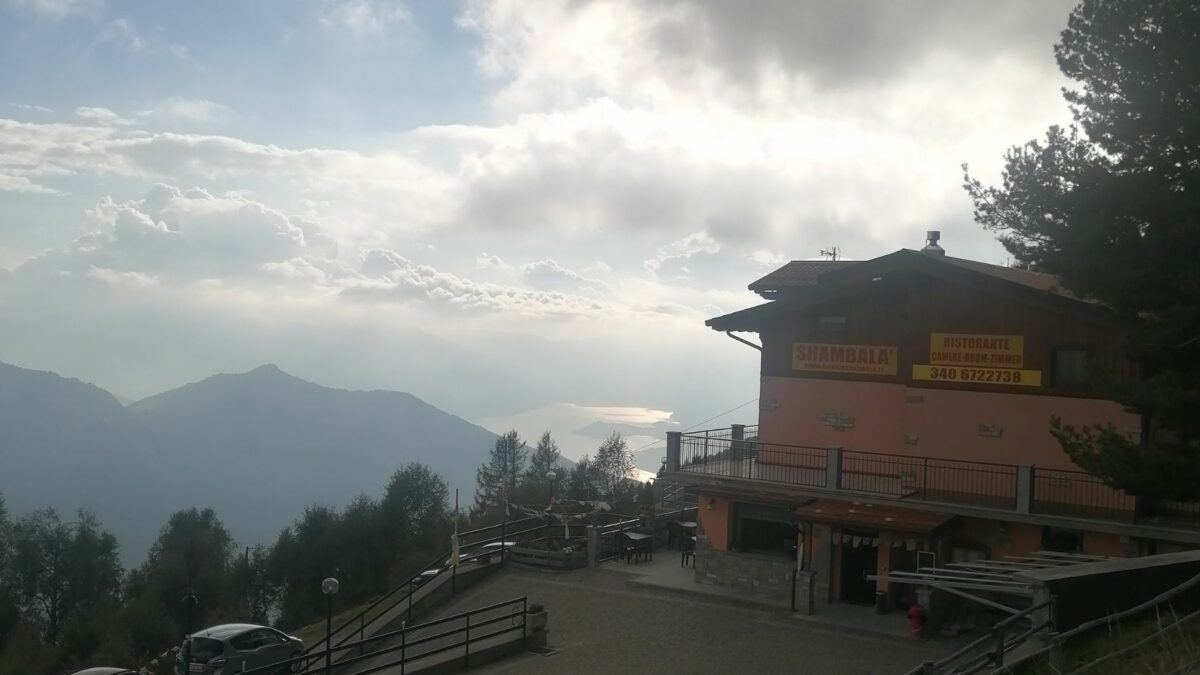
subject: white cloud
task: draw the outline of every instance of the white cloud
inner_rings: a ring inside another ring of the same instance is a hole
[[[360,271],[368,279],[345,289],[342,294],[348,298],[402,302],[421,301],[462,310],[500,312],[513,316],[571,317],[598,317],[615,309],[609,304],[566,293],[529,290],[511,286],[477,282],[413,262],[392,250],[375,249],[366,253]]]
[[[122,117],[110,109],[102,107],[90,107],[82,106],[75,109],[75,116],[85,122],[107,126],[127,126],[135,124],[134,120]]]
[[[26,176],[6,174],[0,169],[0,191],[51,194],[61,194],[60,191],[33,182]]]
[[[771,251],[759,249],[751,252],[750,259],[758,266],[764,268],[777,268],[787,263],[791,259],[787,256],[777,251]]]
[[[52,109],[46,106],[18,103],[10,103],[9,105],[18,109],[47,114],[53,113]]]
[[[347,30],[356,37],[374,37],[386,35],[397,28],[410,24],[411,17],[404,4],[395,0],[324,0],[322,9],[321,22],[327,27]]]
[[[481,269],[490,269],[507,270],[511,267],[498,256],[494,255],[490,255],[485,252],[479,255],[476,260],[476,268]]]
[[[303,228],[290,216],[257,202],[238,197],[213,195],[201,189],[184,190],[157,184],[142,200],[118,203],[106,198],[92,212],[94,230],[63,249],[47,252],[24,263],[17,272],[45,276],[74,275],[120,285],[148,285],[147,280],[184,283],[205,279],[254,278],[271,263],[284,264],[311,254]]]
[[[138,272],[123,272],[105,268],[90,267],[86,273],[87,277],[115,287],[144,288],[156,285],[159,281],[156,277]]]
[[[608,289],[604,282],[594,279],[588,278],[562,266],[552,259],[547,259],[526,264],[521,267],[522,278],[531,285],[538,288],[568,290],[590,290],[595,291]]]
[[[9,3],[17,8],[33,12],[45,18],[56,20],[62,19],[69,16],[83,14],[87,15],[94,14],[103,8],[103,0],[9,0]]]
[[[687,260],[698,255],[711,255],[720,252],[721,246],[706,232],[696,232],[659,249],[656,255],[652,258],[645,260],[643,264],[646,270],[654,274],[658,273],[668,263]],[[685,266],[684,273],[688,271]]]
[[[170,121],[207,125],[228,121],[232,116],[233,110],[229,106],[209,100],[194,98],[171,97],[158,107],[139,113],[142,115],[166,118]]]
[[[108,42],[118,45],[130,53],[151,55],[160,54],[166,54],[178,59],[184,59],[189,55],[186,47],[169,42],[163,37],[161,29],[156,29],[149,33],[143,32],[129,18],[118,18],[110,21],[106,24],[100,35],[100,42]]]

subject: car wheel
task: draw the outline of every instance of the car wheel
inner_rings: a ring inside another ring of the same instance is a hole
[[[306,663],[305,661],[296,661],[290,665],[290,672],[295,673],[300,673],[305,669]],[[302,656],[304,654],[301,652],[294,652],[290,658],[294,659]]]

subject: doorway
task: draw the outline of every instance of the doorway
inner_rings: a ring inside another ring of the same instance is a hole
[[[840,588],[840,601],[848,603],[870,605],[875,604],[876,582],[866,580],[866,575],[876,573],[878,557],[878,532],[843,529],[841,541]]]

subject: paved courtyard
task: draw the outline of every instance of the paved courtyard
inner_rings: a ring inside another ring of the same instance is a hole
[[[525,595],[531,603],[542,603],[549,613],[548,644],[559,652],[548,656],[526,654],[478,670],[493,673],[752,673],[874,674],[902,673],[925,659],[946,654],[947,643],[926,643],[792,617],[786,610],[748,605],[734,598],[654,588],[637,582],[640,576],[613,563],[599,569],[559,573],[542,572],[510,566],[463,593],[437,614],[443,616]]]

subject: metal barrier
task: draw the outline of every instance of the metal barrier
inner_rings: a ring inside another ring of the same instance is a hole
[[[758,481],[879,496],[895,499],[1143,525],[1190,528],[1200,527],[1200,501],[1137,498],[1105,484],[1101,479],[1085,472],[921,456],[856,451],[764,442],[745,435],[748,429],[757,434],[756,427],[735,427],[732,431],[712,430],[668,435],[668,472],[661,477],[667,481],[690,474]]]
[[[420,568],[420,572],[378,598],[368,606],[345,621],[332,631],[335,649],[345,644],[356,635],[360,641],[365,637],[365,631],[407,601],[407,619],[411,622],[413,595],[418,589],[445,573],[456,575],[457,566],[451,564],[452,551],[447,551]],[[474,561],[497,554],[493,551],[471,554],[470,550],[492,543],[515,539],[544,530],[545,526],[541,517],[530,517],[459,533],[460,541],[460,563]],[[463,537],[471,537],[491,531],[501,531],[499,536],[477,540],[466,544],[461,543]],[[326,643],[327,638],[323,637],[305,649],[305,653],[311,653]],[[528,525],[532,522],[538,522],[535,527],[510,532],[509,528]],[[427,571],[438,570],[435,575],[426,575]],[[358,629],[345,631],[356,624]],[[502,545],[500,556],[504,558]]]
[[[989,634],[972,641],[955,652],[937,661],[927,661],[906,673],[906,675],[935,675],[939,673],[975,673],[992,666],[1002,666],[1005,661],[1005,655],[1034,635],[1051,628],[1053,622],[1045,620],[1039,623],[1032,616],[1034,612],[1053,607],[1053,600],[1048,600],[1016,613],[997,623],[989,630]],[[1013,625],[1019,620],[1030,620],[1032,626],[1012,636]],[[957,666],[953,665],[956,661],[966,661]],[[984,648],[981,654],[980,647]]]
[[[745,478],[813,487],[826,487],[826,469],[827,453],[824,448],[799,446],[686,434],[680,437],[680,471],[736,478]]]
[[[1015,509],[1017,502],[1017,467],[1012,465],[864,452],[842,451],[838,489],[885,495],[904,499],[1007,509]]]
[[[520,630],[523,640],[528,636],[527,623],[527,595],[515,599],[491,605],[455,615],[381,634],[328,649],[240,672],[239,675],[270,675],[281,672],[305,672],[334,654],[358,649],[360,655],[337,659],[336,666],[340,673],[347,673],[346,668],[363,662],[377,660],[383,655],[399,652],[398,659],[352,671],[354,675],[364,675],[399,666],[402,675],[407,663],[461,647],[464,651],[464,665],[470,666],[471,645],[485,639]],[[430,629],[449,624],[462,621],[463,626],[445,629],[429,634]],[[479,632],[506,621],[508,626]],[[491,618],[478,618],[487,613],[495,613]],[[369,651],[365,646],[384,644]]]
[[[1128,522],[1135,522],[1137,514],[1135,498],[1108,486],[1100,479],[1087,473],[1036,468],[1034,472],[1031,511],[1042,514],[1085,517]]]

